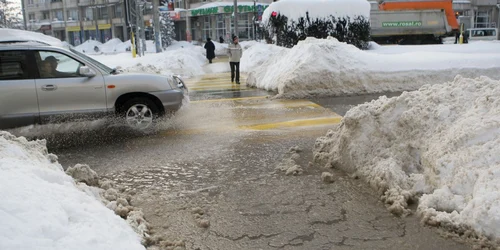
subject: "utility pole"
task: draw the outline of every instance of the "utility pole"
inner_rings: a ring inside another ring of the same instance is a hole
[[[22,14],[23,18],[24,30],[27,30],[27,18],[30,18],[26,16],[25,4],[25,0],[21,0],[22,8]]]
[[[256,37],[256,24],[257,20],[256,11],[256,1],[258,0],[253,0],[254,4],[253,13],[252,25],[253,29],[253,39],[256,40],[257,40]]]
[[[237,0],[234,0],[234,30],[235,36],[239,36],[238,29],[238,9]]]
[[[139,24],[140,30],[142,48],[141,50],[143,57],[147,49],[146,45],[145,28],[144,14],[144,10],[147,6],[145,1],[141,1],[139,17],[140,17],[140,26]]]
[[[160,53],[162,50],[161,46],[160,45],[160,32],[159,13],[160,0],[153,0],[153,10],[154,18],[153,16],[154,28],[154,35],[155,41],[156,53]]]
[[[140,33],[140,16],[142,13],[140,10],[140,5],[139,1],[136,1],[136,7],[135,5],[136,11],[136,26],[135,24],[136,30],[135,28],[136,41],[135,41],[137,45],[136,47],[138,48],[138,53],[136,53],[140,56],[142,56],[143,49],[142,46],[142,41]]]
[[[189,42],[191,42],[192,38],[191,29],[191,20],[188,12],[187,14],[186,12],[186,40]],[[190,6],[189,0],[185,0],[185,9],[188,10],[189,10]]]

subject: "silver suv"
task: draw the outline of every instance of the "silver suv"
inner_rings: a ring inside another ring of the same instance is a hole
[[[18,42],[0,43],[0,129],[4,129],[36,124],[52,123],[77,119],[93,119],[111,115],[117,115],[123,118],[127,125],[139,129],[147,129],[154,123],[155,119],[168,113],[175,112],[181,107],[186,89],[183,81],[179,77],[147,74],[122,74],[75,50],[52,46],[35,42]]]

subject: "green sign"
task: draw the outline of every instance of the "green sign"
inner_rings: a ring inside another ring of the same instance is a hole
[[[420,21],[401,21],[397,22],[384,22],[382,23],[382,27],[418,27],[422,26],[422,22]]]
[[[219,13],[219,7],[210,7],[212,8],[196,9],[191,10],[191,16],[210,15]],[[253,6],[244,6],[240,5],[239,7],[238,5],[238,11],[239,13],[258,12],[258,6],[260,5]],[[234,9],[234,6],[230,5],[222,7],[223,13],[232,13]],[[262,5],[262,11],[264,11],[268,6],[266,5]]]
[[[255,7],[255,9],[253,5],[251,6],[238,6],[238,11],[239,13],[250,12],[257,12],[258,10],[258,6],[260,5],[256,5]],[[224,6],[224,13],[232,13],[234,9],[234,6]],[[267,6],[262,5],[262,11],[266,9],[269,6],[265,5]]]
[[[212,8],[198,9],[191,10],[191,14],[192,16],[205,15],[218,14],[218,7],[210,7]]]

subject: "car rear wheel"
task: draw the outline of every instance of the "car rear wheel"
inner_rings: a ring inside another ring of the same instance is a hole
[[[128,126],[135,129],[141,130],[145,130],[149,128],[154,124],[160,113],[158,107],[150,100],[146,98],[132,98],[124,104],[122,109],[123,115]]]

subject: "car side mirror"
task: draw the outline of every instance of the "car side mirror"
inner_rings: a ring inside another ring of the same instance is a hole
[[[96,74],[93,70],[86,66],[81,66],[79,69],[79,75],[91,78],[92,77],[96,76]]]

